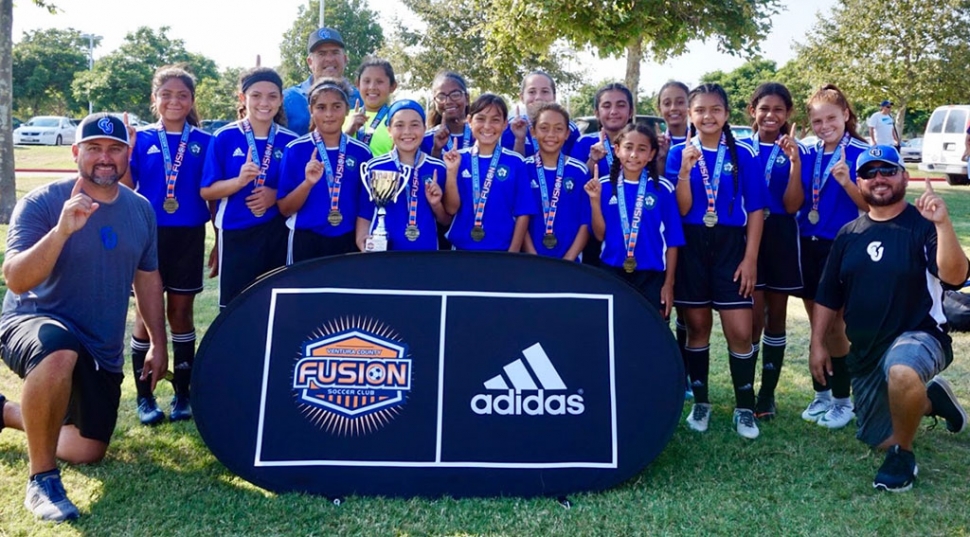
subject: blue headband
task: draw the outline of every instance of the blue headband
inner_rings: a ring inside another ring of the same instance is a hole
[[[423,124],[426,120],[425,112],[421,104],[413,100],[405,99],[394,101],[394,103],[390,107],[385,124],[389,125],[391,120],[395,114],[403,110],[412,110],[418,113]]]

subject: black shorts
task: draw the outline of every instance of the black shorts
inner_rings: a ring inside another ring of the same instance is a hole
[[[734,274],[744,257],[746,246],[746,228],[733,226],[717,226],[709,228],[704,225],[692,225],[688,224],[683,226],[686,244],[678,250],[678,261],[676,271],[674,302],[676,306],[689,308],[706,307],[722,310],[752,308],[753,301],[751,297],[745,298],[740,293],[740,283],[733,281]]]
[[[833,243],[833,241],[814,237],[801,237],[801,259],[803,282],[803,291],[794,295],[804,299],[814,300],[817,293],[820,280]]]
[[[629,273],[622,268],[616,267],[609,267],[604,264],[604,267],[611,271],[618,277],[631,285],[656,309],[662,312],[664,308],[661,303],[661,290],[666,277],[666,271],[640,270]]]
[[[794,215],[772,213],[765,221],[759,252],[758,263],[758,278],[757,289],[789,294],[800,293],[803,287],[800,260],[800,247],[799,228]]]
[[[285,265],[288,229],[283,218],[280,216],[267,222],[250,228],[239,230],[220,230],[219,252],[220,256],[219,269],[219,306],[224,307],[241,292],[260,276]]]
[[[78,428],[81,436],[108,444],[112,436],[117,420],[123,374],[109,372],[99,366],[94,358],[74,335],[59,321],[45,316],[23,316],[0,333],[0,352],[5,363],[23,379],[49,355],[57,351],[67,350],[74,351],[78,356],[72,375],[72,390],[64,423],[74,425]]]
[[[350,232],[334,237],[325,236],[309,230],[289,230],[288,243],[287,265],[322,257],[358,252],[355,233]]]
[[[205,258],[205,224],[193,227],[158,227],[158,256],[159,270],[164,290],[171,294],[180,294],[191,295],[200,293],[203,289],[203,274]]]

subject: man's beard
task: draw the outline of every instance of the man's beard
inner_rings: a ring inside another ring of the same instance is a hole
[[[110,168],[113,173],[109,172],[108,167],[103,167],[100,173],[96,172],[96,167],[92,167],[91,173],[81,171],[81,176],[85,179],[90,181],[99,186],[106,187],[112,186],[118,183],[123,173],[119,173],[116,167],[112,166]]]
[[[905,198],[906,188],[906,181],[899,181],[890,184],[891,192],[888,198],[884,197],[878,197],[873,194],[871,188],[862,193],[864,200],[871,206],[882,207],[894,205]]]

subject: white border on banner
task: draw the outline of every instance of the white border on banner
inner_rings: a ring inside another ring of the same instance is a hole
[[[584,468],[613,469],[618,468],[615,365],[613,295],[574,293],[532,293],[374,289],[338,288],[273,288],[267,328],[263,375],[254,461],[254,467],[294,467],[317,466],[366,467],[388,467],[491,468],[546,469],[563,468]],[[272,336],[278,296],[296,294],[333,294],[411,296],[438,296],[442,298],[439,350],[438,406],[437,413],[435,461],[382,461],[316,460],[268,461],[262,459],[266,399],[272,343]],[[453,297],[517,298],[559,299],[564,298],[607,301],[610,382],[612,461],[607,463],[587,462],[520,463],[475,461],[441,461],[441,452],[444,378],[444,369],[447,309],[447,298]]]

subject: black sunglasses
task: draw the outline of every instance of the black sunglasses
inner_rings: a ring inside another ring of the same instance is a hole
[[[879,174],[885,177],[894,177],[900,170],[899,166],[891,165],[885,165],[883,166],[878,166],[866,167],[860,170],[857,175],[860,179],[869,180],[875,178],[877,174]]]

